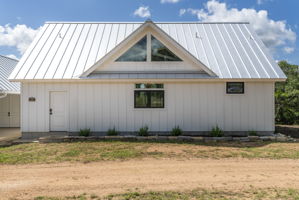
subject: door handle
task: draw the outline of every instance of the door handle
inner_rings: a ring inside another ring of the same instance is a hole
[[[8,112],[8,116],[10,117],[10,112]]]
[[[52,108],[49,109],[49,114],[52,115]]]

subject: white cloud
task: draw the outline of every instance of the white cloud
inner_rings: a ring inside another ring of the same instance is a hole
[[[8,24],[4,26],[0,26],[0,46],[5,46],[16,47],[20,54],[23,54],[33,40],[39,29],[33,29],[24,25],[25,24],[19,25],[19,24],[13,27],[12,27]]]
[[[295,49],[294,47],[285,47],[283,48],[284,52],[286,52],[288,54],[292,53]]]
[[[148,6],[140,6],[139,8],[134,11],[134,15],[137,16],[144,18],[147,18],[151,16],[151,14]]]
[[[164,3],[177,3],[181,0],[162,0],[159,2]]]
[[[185,15],[184,14],[188,11],[186,9],[180,9],[179,12],[179,16]]]
[[[5,56],[13,59],[18,60],[17,56],[14,55],[14,54],[10,54]]]
[[[294,44],[296,40],[296,34],[291,29],[287,27],[286,21],[275,21],[269,18],[267,10],[262,10],[258,11],[254,9],[250,8],[244,8],[240,10],[236,8],[228,8],[226,3],[221,3],[216,0],[209,0],[205,5],[205,9],[194,9],[190,8],[186,11],[192,15],[196,15],[199,20],[205,22],[249,22],[258,35],[264,43],[272,52],[278,47]]]
[[[257,0],[257,4],[260,5],[265,3],[269,1],[273,1],[271,0]]]

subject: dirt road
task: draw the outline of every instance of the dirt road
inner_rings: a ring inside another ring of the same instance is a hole
[[[299,188],[299,161],[295,160],[258,160],[232,159],[212,160],[206,159],[184,160],[152,160],[147,160],[116,162],[101,162],[85,164],[74,164],[66,163],[62,164],[36,165],[19,165],[15,166],[11,165],[0,166],[0,189],[1,199],[15,198],[24,199],[30,199],[37,196],[61,196],[78,195],[83,193],[94,194],[101,196],[113,193],[119,193],[126,192],[137,188],[141,191],[156,190],[187,190],[195,188],[219,188],[235,190],[248,188],[252,186],[259,188],[277,187],[282,188]]]

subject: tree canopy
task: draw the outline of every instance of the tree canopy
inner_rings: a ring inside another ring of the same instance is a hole
[[[278,64],[284,72],[286,74],[287,78],[286,82],[280,82],[276,83],[275,90],[275,117],[276,123],[281,124],[299,124],[299,66],[290,64],[285,61],[280,61]]]

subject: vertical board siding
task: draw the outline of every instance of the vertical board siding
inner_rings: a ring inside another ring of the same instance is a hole
[[[179,126],[185,131],[210,131],[212,127],[217,125],[225,131],[274,131],[274,83],[245,83],[245,94],[226,94],[226,89],[225,82],[217,83],[165,83],[165,109],[134,109],[134,83],[71,83],[67,84],[29,83],[23,83],[21,96],[22,104],[21,108],[22,122],[22,132],[49,132],[49,91],[66,91],[69,104],[67,109],[68,121],[67,127],[69,132],[76,132],[84,128],[89,128],[93,131],[98,132],[106,131],[110,128],[114,127],[118,130],[125,132],[137,131],[141,127],[147,125],[151,131],[169,131],[175,126]],[[33,102],[27,101],[29,97],[35,97],[37,101]]]

